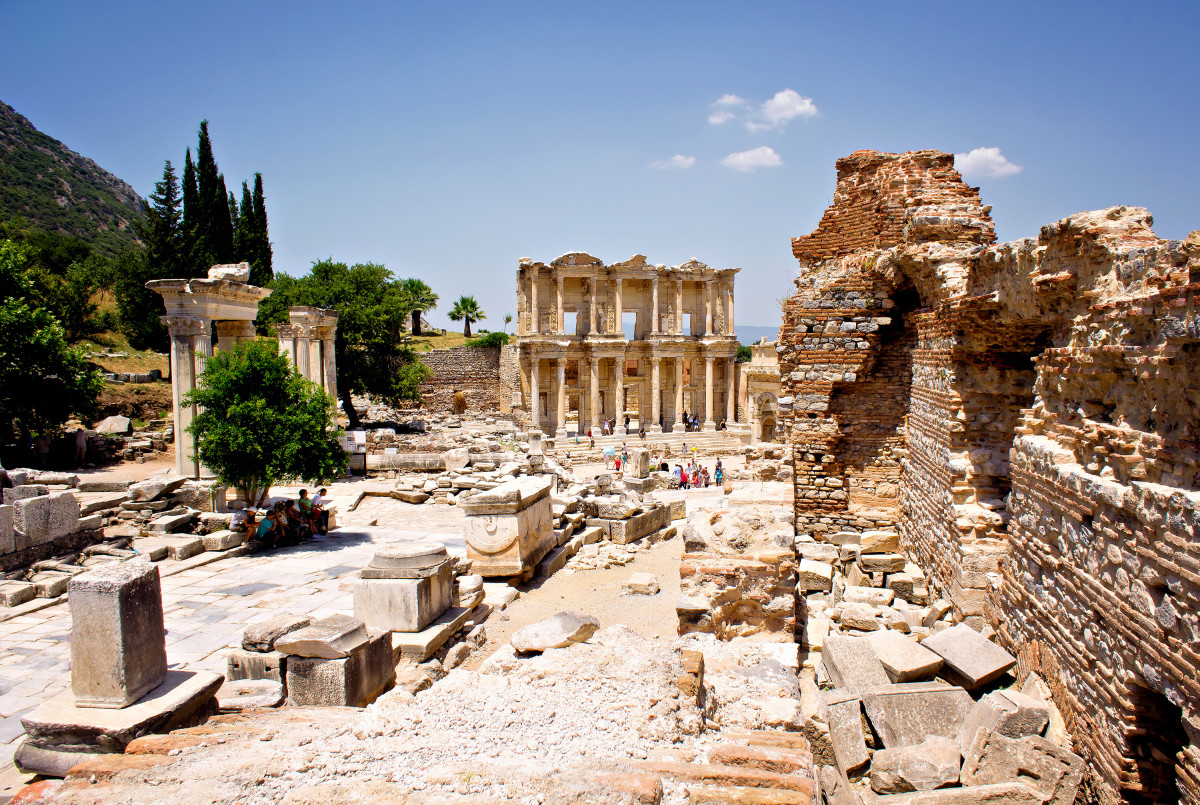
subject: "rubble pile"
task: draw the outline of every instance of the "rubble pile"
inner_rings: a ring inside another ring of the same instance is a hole
[[[746,463],[743,468],[733,468],[729,470],[728,477],[733,480],[786,481],[791,481],[793,477],[790,448],[784,444],[766,443],[758,443],[746,447],[744,453]]]

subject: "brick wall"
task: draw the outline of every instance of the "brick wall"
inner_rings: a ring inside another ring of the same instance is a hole
[[[466,397],[468,414],[501,414],[501,348],[458,347],[447,349],[437,349],[421,354],[421,359],[432,371],[432,377],[421,384],[422,408],[441,413],[451,413],[454,391],[462,391]]]
[[[802,269],[795,294],[785,306],[781,359],[782,399],[795,468],[797,532],[813,535],[895,521],[906,553],[924,569],[934,593],[950,597],[959,616],[978,629],[989,623],[1020,658],[1021,675],[1036,671],[1047,680],[1071,728],[1100,802],[1172,799],[1175,778],[1186,799],[1200,798],[1200,410],[1199,231],[1183,242],[1158,239],[1145,210],[1122,207],[1076,215],[1042,228],[1038,237],[994,246],[988,210],[953,169],[951,155],[923,152],[899,155],[859,152],[839,162],[836,200],[813,234],[792,241]]]

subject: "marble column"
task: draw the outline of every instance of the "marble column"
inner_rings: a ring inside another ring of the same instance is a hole
[[[594,430],[594,436],[599,429],[601,414],[599,392],[599,357],[591,357],[589,363],[589,402],[588,423]]]
[[[195,439],[186,431],[196,413],[196,406],[184,403],[184,397],[195,388],[196,381],[194,347],[194,334],[204,326],[198,318],[181,317],[164,317],[170,333],[170,368],[172,384],[176,454],[176,471],[181,476],[195,478],[199,475],[195,452]]]
[[[727,334],[731,335],[735,335],[734,320],[734,285],[732,280],[727,284],[726,295],[726,312]]]
[[[566,359],[561,358],[557,360],[556,373],[556,435],[561,438],[566,437],[566,401],[565,378]]]
[[[588,335],[597,335],[596,322],[597,288],[597,282],[596,278],[588,278],[588,302],[587,300],[589,321]]]
[[[614,359],[615,399],[614,419],[615,417],[614,434],[620,427],[620,432],[625,433],[624,423],[625,405],[624,376],[624,356],[623,354]]]
[[[726,422],[727,426],[736,421],[736,390],[735,386],[737,365],[734,358],[726,358],[726,370],[727,374],[726,381]]]
[[[709,336],[713,335],[713,284],[711,280],[704,282],[705,312],[704,335]]]
[[[532,269],[529,274],[530,289],[529,293],[530,303],[529,330],[532,334],[540,332],[540,313],[538,303],[538,272]]]
[[[540,376],[539,367],[540,359],[536,356],[531,356],[530,373],[530,406],[532,426],[535,430],[542,431],[541,421],[540,398]]]
[[[622,279],[618,277],[611,282],[613,282],[612,303],[614,307],[615,334],[619,335],[624,338],[622,317],[623,313],[623,296]]]
[[[707,355],[704,359],[705,365],[705,403],[704,418],[702,426],[705,431],[711,431],[715,429],[715,423],[713,420],[713,382],[714,358]]]
[[[296,326],[295,351],[294,367],[297,373],[306,378],[311,380],[309,351],[310,335],[307,328]]]
[[[658,284],[658,278],[657,275],[651,279],[651,335],[658,335],[660,332],[660,318],[659,307]]]
[[[682,335],[683,317],[683,281],[678,278],[675,282],[675,321],[673,324],[675,335]]]
[[[646,430],[657,433],[662,433],[662,428],[660,424],[661,413],[661,358],[656,356],[651,358],[651,412],[650,425]]]
[[[684,357],[678,357],[674,359],[675,361],[675,407],[673,419],[673,429],[681,420],[681,416],[683,409],[683,369]]]
[[[324,341],[323,334],[315,329],[309,341],[309,362],[308,377],[316,385],[323,387],[325,379],[323,345]]]
[[[565,315],[563,311],[563,291],[564,279],[561,274],[556,273],[555,278],[556,294],[555,307],[557,318],[555,332],[559,334],[564,334],[564,329]]]

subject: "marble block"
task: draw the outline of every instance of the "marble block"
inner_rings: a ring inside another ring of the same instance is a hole
[[[526,476],[507,480],[495,488],[467,497],[458,503],[466,515],[464,530],[468,559],[472,560],[474,572],[488,577],[517,575],[536,565],[557,543],[551,520],[550,479]]]

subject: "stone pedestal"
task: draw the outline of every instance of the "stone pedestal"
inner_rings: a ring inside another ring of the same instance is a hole
[[[124,708],[164,682],[167,670],[161,591],[157,566],[147,562],[126,561],[107,563],[74,577],[69,583],[68,600],[72,618],[72,631],[70,640],[72,688],[76,704],[81,707]]]
[[[289,703],[302,706],[364,706],[372,702],[396,680],[390,630],[369,634],[368,639],[344,657],[334,659],[295,656],[289,657],[286,666],[286,687]]]
[[[464,529],[468,558],[472,560],[474,572],[487,577],[517,575],[533,567],[557,543],[552,526],[549,496],[551,481],[540,477],[521,477],[509,480],[495,488],[472,496],[458,503],[467,516]]]
[[[399,545],[381,549],[362,572],[354,590],[354,613],[370,629],[417,633],[430,624],[450,606],[453,583],[451,561],[442,543]]]

